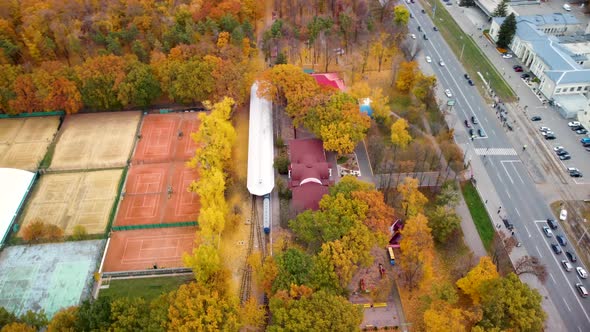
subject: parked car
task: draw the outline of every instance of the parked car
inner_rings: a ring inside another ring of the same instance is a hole
[[[558,224],[556,220],[554,219],[547,219],[547,223],[550,228],[555,230],[556,229],[558,228]]]
[[[584,279],[588,278],[588,274],[586,270],[584,268],[580,267],[576,267],[576,270],[579,276]]]
[[[451,89],[447,89],[446,88],[445,93],[448,98],[452,98],[453,95],[452,94],[450,90]]]
[[[532,118],[531,116],[531,121],[540,121],[543,119],[539,116],[533,116]]]
[[[582,124],[578,121],[570,121],[572,122],[568,122],[568,126],[571,127],[576,127],[581,125]]]
[[[428,40],[428,38],[426,34],[423,34],[423,38],[424,40]]]
[[[478,124],[478,120],[474,117],[476,116],[471,116],[471,122],[474,124]]]
[[[467,121],[469,120],[464,120],[464,123],[467,128],[470,128],[471,126],[469,122]]]
[[[572,252],[568,251],[565,252],[567,258],[571,261],[569,262],[575,262],[577,261],[577,257]]]
[[[561,263],[564,268],[567,272],[569,272],[573,270],[573,266],[566,260],[561,260]]]
[[[542,126],[538,129],[542,132],[547,132],[552,130],[548,127]]]
[[[581,125],[577,126],[572,126],[569,128],[573,131],[575,131],[583,128],[585,128]]]
[[[514,69],[521,68],[522,70],[522,66],[518,65],[514,65],[513,68]]]
[[[515,68],[514,71],[517,72],[523,72],[523,68],[521,67],[517,67],[519,68]]]
[[[579,171],[573,171],[569,172],[569,173],[571,177],[579,178],[583,177],[583,174]]]
[[[410,36],[412,39],[416,39],[416,35],[414,34],[410,34]]]
[[[522,79],[526,79],[531,77],[530,74],[526,73],[522,74],[521,77]]]
[[[581,283],[577,283],[575,284],[576,288],[582,297],[584,298],[588,297],[588,292],[585,286]]]
[[[561,247],[557,244],[553,243],[552,245],[551,243],[551,247],[555,254],[559,254],[558,255],[562,253]]]
[[[441,59],[439,61],[439,65],[442,67],[446,66],[445,65],[444,61]]]
[[[583,138],[579,141],[583,144],[585,144],[590,143],[590,137],[585,137]]]
[[[544,131],[540,133],[544,136],[551,135],[555,135],[555,133],[551,131]]]
[[[470,86],[474,86],[474,82],[470,79],[467,81]]]
[[[556,152],[560,150],[564,150],[565,148],[562,146],[556,146],[552,149]]]
[[[432,61],[431,57],[429,56],[424,57],[426,58],[426,62],[429,63],[433,62]]]
[[[508,53],[505,53],[501,56],[505,59],[509,59],[513,57],[512,55]]]
[[[465,75],[464,73],[464,78],[468,80],[470,79],[470,76],[466,73]]]
[[[480,137],[484,137],[485,136],[481,128],[478,128],[477,132]]]
[[[547,237],[553,237],[553,233],[549,227],[545,226],[543,226],[543,231]]]
[[[571,158],[571,155],[569,154],[562,154],[564,155],[560,155],[559,158],[559,159],[563,161],[568,160],[572,159]]]
[[[581,128],[575,131],[577,132],[575,133],[580,134],[587,134],[588,132],[585,128]]]
[[[557,235],[556,238],[558,242],[561,246],[567,246],[567,240],[564,235],[559,234],[561,235]]]
[[[472,137],[474,136],[474,132],[473,128],[470,128],[469,131],[469,136]]]
[[[424,9],[423,9],[421,9],[421,13],[423,13],[424,15],[425,11]]]
[[[438,28],[435,26],[433,26],[433,30],[436,31],[438,31]]]
[[[564,150],[566,149],[560,148],[562,149],[555,150],[556,154],[559,156],[563,155],[568,154],[568,151]]]
[[[565,221],[567,218],[567,214],[568,216],[567,210],[563,209],[561,209],[560,213],[559,218],[561,221]]]
[[[502,219],[504,224],[507,229],[512,230],[514,229],[514,225],[506,218],[504,218]]]
[[[556,138],[555,134],[551,132],[552,133],[549,133],[545,135],[544,135],[546,140],[551,140],[556,139]]]

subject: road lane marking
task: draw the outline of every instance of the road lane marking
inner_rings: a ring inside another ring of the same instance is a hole
[[[521,216],[519,211],[516,207],[514,208],[519,217]]]
[[[525,226],[527,225],[523,223],[523,225],[526,231],[529,236],[530,239],[532,236],[527,227]]]
[[[514,184],[514,182],[512,178],[508,172],[505,166],[504,167],[504,163],[505,162],[501,161],[501,164],[503,168],[511,183]]]
[[[539,257],[543,258],[543,256],[540,251],[538,247],[535,245],[535,247],[537,251],[537,252],[539,255]]]
[[[562,295],[562,299],[566,306],[568,310],[569,311],[571,312],[572,311],[564,297]]]
[[[555,285],[556,284],[557,286],[557,283],[552,274],[550,272],[549,274],[551,278]]]
[[[526,184],[525,183],[521,176],[520,177],[520,173],[518,169],[516,168],[515,163],[519,162],[521,161],[514,161],[516,162],[512,162],[512,167],[513,167],[516,174],[520,180],[522,184]]]
[[[511,199],[511,196],[507,190],[506,192],[505,192],[510,199]]]

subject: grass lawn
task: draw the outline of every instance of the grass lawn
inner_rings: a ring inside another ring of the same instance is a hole
[[[109,288],[100,290],[99,296],[104,297],[118,298],[123,297],[142,297],[147,300],[150,300],[157,297],[163,293],[167,293],[177,288],[182,284],[186,283],[194,279],[194,275],[190,275],[171,277],[164,277],[142,278],[133,279],[111,280]]]
[[[485,78],[491,82],[491,86],[499,98],[505,101],[511,101],[515,99],[515,94],[511,87],[506,83],[500,74],[489,60],[482,52],[474,41],[469,35],[465,34],[446,9],[444,4],[438,0],[421,1],[428,15],[432,18],[432,2],[436,1],[436,17],[433,21],[439,29],[445,40],[457,57],[461,57],[462,49],[463,51],[461,62],[480,90],[484,95],[488,94],[482,89],[483,83],[477,72],[480,72]],[[429,30],[428,34],[436,33]]]
[[[466,182],[461,185],[463,195],[478,232],[485,248],[489,252],[493,240],[494,232],[493,224],[477,191],[471,182]]]

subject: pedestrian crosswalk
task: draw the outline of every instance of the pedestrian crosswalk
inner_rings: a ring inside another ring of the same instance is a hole
[[[476,148],[475,151],[477,155],[485,155],[504,156],[513,156],[517,155],[516,151],[512,148]]]

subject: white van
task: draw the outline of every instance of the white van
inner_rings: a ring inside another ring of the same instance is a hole
[[[570,5],[566,3],[566,4],[563,5],[563,9],[567,11],[571,11],[571,7]]]

